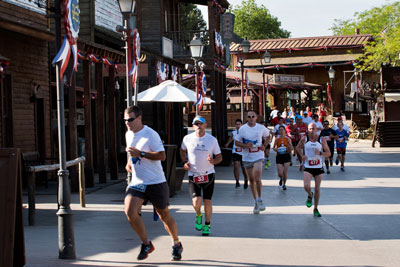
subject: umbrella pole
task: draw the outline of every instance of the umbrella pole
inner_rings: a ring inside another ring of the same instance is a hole
[[[171,122],[171,115],[170,117],[171,109],[171,103],[168,103],[167,106],[167,117],[168,115],[167,122],[167,130],[168,128],[167,139],[169,145],[170,143],[170,138]]]

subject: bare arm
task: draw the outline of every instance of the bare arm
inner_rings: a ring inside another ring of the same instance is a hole
[[[167,158],[166,157],[165,151],[159,151],[157,152],[145,152],[144,158],[151,160],[159,160],[163,161]],[[139,150],[134,147],[128,147],[127,151],[131,158],[132,157],[140,157],[142,151]]]
[[[301,157],[300,161],[304,160],[303,159],[303,152],[305,141],[305,137],[303,137],[299,142],[295,149],[296,149],[297,152]]]
[[[226,144],[225,145],[226,149],[228,147],[233,140],[233,135],[230,135]]]
[[[221,153],[216,155],[215,154],[215,158],[211,158],[210,154],[209,156],[208,154],[208,160],[212,165],[216,165],[220,163],[221,162],[223,158]]]
[[[190,168],[190,164],[188,160],[187,159],[187,151],[182,149],[181,147],[180,152],[180,156],[183,163],[184,161],[184,165],[183,166],[186,171],[188,171]]]
[[[321,143],[323,147],[323,151],[325,151],[321,153],[322,156],[326,158],[329,158],[331,154],[329,147],[326,140],[325,139],[321,139],[322,142]]]

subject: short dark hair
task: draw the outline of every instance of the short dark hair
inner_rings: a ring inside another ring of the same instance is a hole
[[[282,125],[280,126],[279,127],[279,131],[281,127],[282,128],[285,130],[287,130],[284,128],[286,127]]]
[[[313,117],[313,119],[317,118],[317,120],[319,116],[316,114],[314,114]]]
[[[242,124],[243,123],[241,119],[236,119],[235,121],[235,125],[238,121],[239,122]]]
[[[132,113],[134,113],[135,117],[136,118],[140,116],[142,116],[143,113],[141,108],[138,106],[131,106],[127,108],[126,108],[124,112],[127,114]]]

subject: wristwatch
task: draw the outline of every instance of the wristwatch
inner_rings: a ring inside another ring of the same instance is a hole
[[[145,157],[146,153],[147,152],[142,151],[140,152],[140,156],[141,158]]]

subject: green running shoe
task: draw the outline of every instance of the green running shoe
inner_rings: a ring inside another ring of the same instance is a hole
[[[196,215],[195,228],[196,230],[201,231],[203,227],[202,222],[202,215],[198,216],[199,215]]]
[[[268,165],[267,162],[264,166],[264,170],[267,170],[268,169]]]
[[[205,224],[203,227],[202,235],[204,236],[208,236],[210,233],[210,226],[209,224]]]
[[[270,160],[267,160],[267,163],[268,167],[271,167],[271,163]]]
[[[310,196],[307,197],[306,205],[309,209],[312,205],[313,192],[310,198]]]
[[[314,216],[319,217],[321,217],[321,215],[318,210],[318,209],[315,208],[314,211]]]

